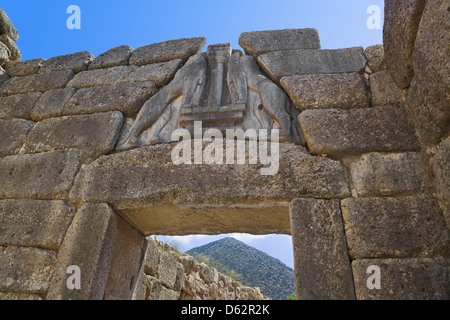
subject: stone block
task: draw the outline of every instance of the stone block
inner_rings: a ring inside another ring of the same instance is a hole
[[[159,300],[160,295],[163,288],[161,281],[156,278],[149,276],[146,277],[147,283],[147,299],[150,300]]]
[[[159,269],[160,253],[155,239],[151,237],[147,238],[147,242],[148,240],[146,252],[143,263],[143,272],[147,275],[153,276],[154,277],[158,277],[159,275]]]
[[[75,149],[60,150],[37,154],[9,156],[0,160],[0,197],[5,199],[12,198],[24,199],[22,198],[58,200],[66,198],[72,186],[75,175],[78,173],[80,167],[79,156],[79,151]]]
[[[20,118],[27,119],[31,119],[31,112],[35,105],[41,95],[42,94],[38,92],[36,93],[22,94],[4,97],[0,97],[0,119]]]
[[[379,259],[357,260],[353,261],[352,265],[355,281],[356,296],[358,300],[450,300],[450,269],[448,260],[432,258],[420,258],[418,259]],[[366,272],[371,265],[380,267],[381,275],[380,282],[381,288],[370,290],[367,285],[368,279],[371,275]]]
[[[54,274],[56,259],[56,253],[53,251],[45,250],[38,248],[14,247],[0,247],[0,280],[0,291],[7,292],[37,294],[46,294],[52,278]]]
[[[430,145],[439,143],[441,139],[447,137],[450,132],[450,97],[449,93],[450,89],[450,73],[448,61],[448,51],[450,20],[448,8],[448,4],[444,1],[433,0],[426,3],[415,44],[415,49],[413,61],[415,75],[411,83],[407,101],[407,108],[408,114],[414,124],[419,135],[423,143]]]
[[[185,234],[191,234],[200,230],[217,233],[238,232],[290,232],[287,204],[293,199],[301,195],[314,197],[337,198],[347,198],[350,194],[347,170],[340,162],[320,157],[310,156],[302,147],[291,144],[280,144],[280,165],[278,174],[273,176],[261,176],[259,165],[176,165],[172,163],[171,154],[174,144],[163,144],[133,150],[116,154],[104,156],[82,169],[71,193],[71,203],[94,202],[110,202],[126,219],[139,228],[145,235],[154,234],[169,235],[173,232],[179,232],[182,224]],[[155,226],[159,228],[161,233],[156,233]],[[216,223],[222,219],[227,223]],[[200,214],[199,208],[203,208]]]
[[[116,216],[117,228],[114,237],[115,241],[112,261],[103,299],[106,300],[131,300],[138,280],[145,252],[147,241],[138,231],[119,216]]]
[[[392,79],[391,74],[387,71],[382,71],[371,74],[370,77],[371,100],[373,106],[404,106],[403,91],[397,87]]]
[[[340,209],[339,200],[303,199],[294,199],[290,205],[290,211],[294,252],[296,286],[297,290],[297,298],[301,300],[351,300],[355,299],[351,266],[347,250],[346,242]]]
[[[142,82],[144,83],[123,84],[108,86],[80,89],[71,97],[64,107],[62,113],[64,115],[89,114],[102,112],[115,111],[121,111],[125,116],[130,117],[134,116],[148,99],[156,93],[157,89],[153,82]]]
[[[33,127],[34,123],[26,120],[20,119],[0,119],[0,157],[3,157],[11,155],[18,154],[23,145],[23,142],[31,128]]]
[[[403,108],[388,106],[390,107],[381,107],[347,110],[307,110],[300,114],[299,119],[305,139],[311,152],[318,155],[325,154],[335,156],[373,152],[408,151],[420,150],[420,145],[415,135],[414,129],[409,123]]]
[[[163,285],[172,290],[176,290],[177,291],[181,290],[181,286],[184,281],[184,268],[182,264],[177,261],[178,256],[175,252],[171,251],[163,251],[160,253],[159,268],[158,272],[159,276],[159,279]]]
[[[0,66],[4,64],[9,61],[10,61],[11,53],[10,49],[7,46],[7,45],[1,42],[0,43]]]
[[[182,66],[182,60],[176,59],[168,62],[162,63],[157,63],[146,65],[136,69],[132,74],[130,78],[132,82],[140,82],[153,81],[159,88],[169,83],[173,78],[178,69]]]
[[[298,109],[302,111],[309,109],[330,109],[334,108],[339,109],[365,108],[370,106],[369,93],[362,76],[357,73],[344,73],[340,74],[331,74],[309,75],[285,77],[280,80],[281,84],[288,94]]]
[[[93,60],[88,69],[90,70],[106,68],[109,68],[117,66],[127,65],[129,58],[131,54],[134,50],[133,48],[127,45],[123,45],[109,50],[104,53],[100,54],[98,57]]]
[[[448,57],[448,44],[450,39],[450,35],[448,31],[450,27],[450,12],[448,9],[448,5],[445,1],[431,0],[426,2],[415,43],[413,61],[415,74],[419,73],[423,73],[435,78],[443,84],[448,91],[450,84],[450,79]],[[416,0],[417,6],[422,7],[425,0]]]
[[[12,245],[28,247],[36,247],[55,250],[58,250],[74,215],[74,208],[68,206],[62,201],[27,200],[0,200],[0,245]]]
[[[364,52],[367,62],[369,68],[373,73],[387,69],[387,67],[385,59],[384,46],[382,45],[374,45],[366,48]]]
[[[449,92],[450,86],[446,86],[438,79],[433,76],[429,75],[424,72],[418,72],[412,80],[408,95],[406,102],[406,110],[411,123],[413,124],[422,143],[433,146],[439,143],[441,139],[449,135],[450,131],[450,100]]]
[[[354,72],[363,73],[366,66],[366,60],[361,47],[332,50],[318,50],[308,49],[292,50],[272,52],[260,55],[257,60],[260,65],[264,70],[273,80],[278,82],[283,77],[296,75],[319,74],[346,73]]]
[[[42,65],[38,72],[41,73],[45,73],[53,71],[70,70],[76,73],[78,73],[87,69],[90,63],[94,60],[94,56],[89,52],[85,51],[86,52],[81,52],[53,57],[45,61]]]
[[[0,95],[13,95],[29,93],[34,92],[44,92],[49,90],[56,89],[64,88],[66,85],[75,74],[72,70],[66,70],[62,71],[49,72],[44,74],[35,74],[27,76],[19,77],[13,77],[6,81],[0,89]]]
[[[173,40],[152,44],[136,49],[131,55],[129,62],[130,65],[136,65],[140,66],[153,63],[165,62],[176,59],[180,59],[186,62],[190,56],[202,52],[203,49],[206,43],[206,38],[200,37],[196,38],[188,38]]]
[[[131,73],[136,70],[136,66],[117,66],[105,69],[100,69],[85,71],[81,72],[74,77],[66,86],[80,89],[81,88],[86,88],[102,86],[107,86],[131,82],[130,77]]]
[[[351,198],[342,200],[342,208],[349,251],[352,259],[377,258],[391,257],[396,258],[429,257],[444,255],[450,256],[450,242],[449,232],[446,227],[442,211],[434,198],[422,196],[416,197],[409,196],[400,198]]]
[[[436,189],[437,197],[440,203],[445,215],[447,223],[448,228],[450,229],[450,137],[443,142],[439,145],[439,148],[435,155],[431,158],[430,164],[434,174],[434,181]]]
[[[22,57],[22,55],[17,45],[16,44],[8,35],[4,34],[0,34],[0,41],[8,47],[10,51],[10,55],[9,60],[12,61],[20,61]]]
[[[16,43],[19,39],[19,34],[13,23],[11,21],[8,16],[2,8],[0,8],[0,34],[5,34],[9,36]]]
[[[417,34],[423,10],[425,6],[425,0],[393,0],[385,2],[385,13],[383,35],[383,39],[385,51],[385,59],[390,72],[396,85],[402,89],[408,86],[414,74],[413,63],[413,53]]]
[[[60,251],[55,273],[51,283],[47,297],[48,300],[102,300],[110,269],[115,241],[115,235],[117,227],[117,222],[111,207],[106,204],[94,204],[85,204],[77,213],[65,237]],[[70,290],[67,286],[67,280],[70,275],[66,270],[71,266],[78,266],[81,274],[80,280],[81,284],[79,290]]]
[[[69,99],[71,97],[75,94],[76,90],[75,88],[67,88],[63,89],[57,89],[48,91],[41,95],[31,112],[31,118],[35,121],[40,121],[47,118],[55,117],[59,117],[62,115],[62,111],[65,104]]]
[[[13,62],[7,62],[4,67],[7,72],[11,77],[15,77],[26,76],[38,73],[39,69],[46,60],[47,59],[41,58],[37,58],[39,59],[34,59],[30,60]]]
[[[262,31],[246,32],[242,33],[239,39],[239,44],[244,50],[246,54],[254,56],[255,58],[262,54],[275,51],[293,50],[300,49],[320,49],[321,47],[319,35],[317,30],[312,28],[308,29],[294,29],[274,30]]]
[[[82,115],[66,116],[46,119],[38,123],[31,131],[26,141],[25,148],[28,153],[43,152],[57,149],[74,148],[80,149],[80,161],[83,163],[90,162],[111,151],[114,147],[119,136],[124,120],[123,115],[119,112],[109,112],[89,115]]]
[[[178,69],[181,65],[181,60],[177,59],[168,62],[152,64],[140,67],[132,66],[121,66],[104,69],[98,69],[89,71],[85,71],[78,74],[68,83],[67,87],[82,88],[87,88],[91,87],[112,85],[124,83],[141,82],[154,82],[159,87],[168,83],[173,77]]]
[[[431,186],[431,179],[426,170],[426,162],[417,152],[408,152],[406,153],[392,153],[388,154],[374,153],[365,154],[356,161],[350,164],[350,174],[353,185],[360,197],[381,196],[394,196],[411,194],[416,193],[423,193],[430,190]]]

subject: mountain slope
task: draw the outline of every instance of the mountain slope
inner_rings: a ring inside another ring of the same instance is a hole
[[[284,300],[295,291],[295,282],[294,271],[278,260],[270,256],[263,252],[245,244],[233,238],[226,238],[189,250],[186,253],[196,258],[206,256],[220,272],[225,273],[232,270],[241,276],[238,279],[243,285],[261,288],[261,293],[275,300]],[[219,270],[223,267],[229,270]]]

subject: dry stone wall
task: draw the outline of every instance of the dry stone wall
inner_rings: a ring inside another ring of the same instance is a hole
[[[136,49],[126,46],[117,47],[95,58],[88,51],[46,59],[2,63],[0,77],[0,299],[113,299],[150,298],[154,299],[237,298],[260,297],[257,291],[244,289],[228,279],[207,287],[212,270],[168,251],[158,249],[158,245],[145,237],[154,234],[176,234],[237,232],[293,234],[297,295],[301,299],[449,299],[450,153],[449,133],[450,113],[447,53],[449,12],[444,0],[386,0],[384,45],[333,50],[322,49],[315,29],[248,32],[241,36],[240,43],[246,54],[253,57],[265,74],[288,95],[298,115],[306,146],[289,143],[280,144],[280,164],[278,176],[260,176],[261,164],[236,166],[174,165],[169,157],[175,144],[156,144],[124,151],[115,147],[124,140],[143,105],[167,87],[191,57],[203,50],[207,39],[196,38],[173,40]],[[82,291],[70,290],[66,287],[67,269],[71,265],[82,266]],[[382,285],[380,291],[367,288],[367,268],[374,265],[381,269]]]
[[[253,288],[245,286],[204,263],[197,262],[193,257],[179,252],[154,237],[148,237],[147,251],[139,275],[136,288],[132,299],[139,300],[263,300],[268,298],[263,296],[258,288]]]

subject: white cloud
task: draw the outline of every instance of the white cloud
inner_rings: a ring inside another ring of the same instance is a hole
[[[268,237],[271,235],[258,235],[246,234],[237,233],[229,235],[229,236],[234,238],[245,243],[247,243],[263,239]]]

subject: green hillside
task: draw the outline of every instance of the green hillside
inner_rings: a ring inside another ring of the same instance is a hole
[[[259,250],[245,244],[233,238],[226,238],[189,250],[186,253],[207,263],[208,262],[220,272],[234,277],[243,284],[248,286],[261,288],[261,293],[275,300],[286,300],[295,290],[295,284],[294,271],[278,260]]]

